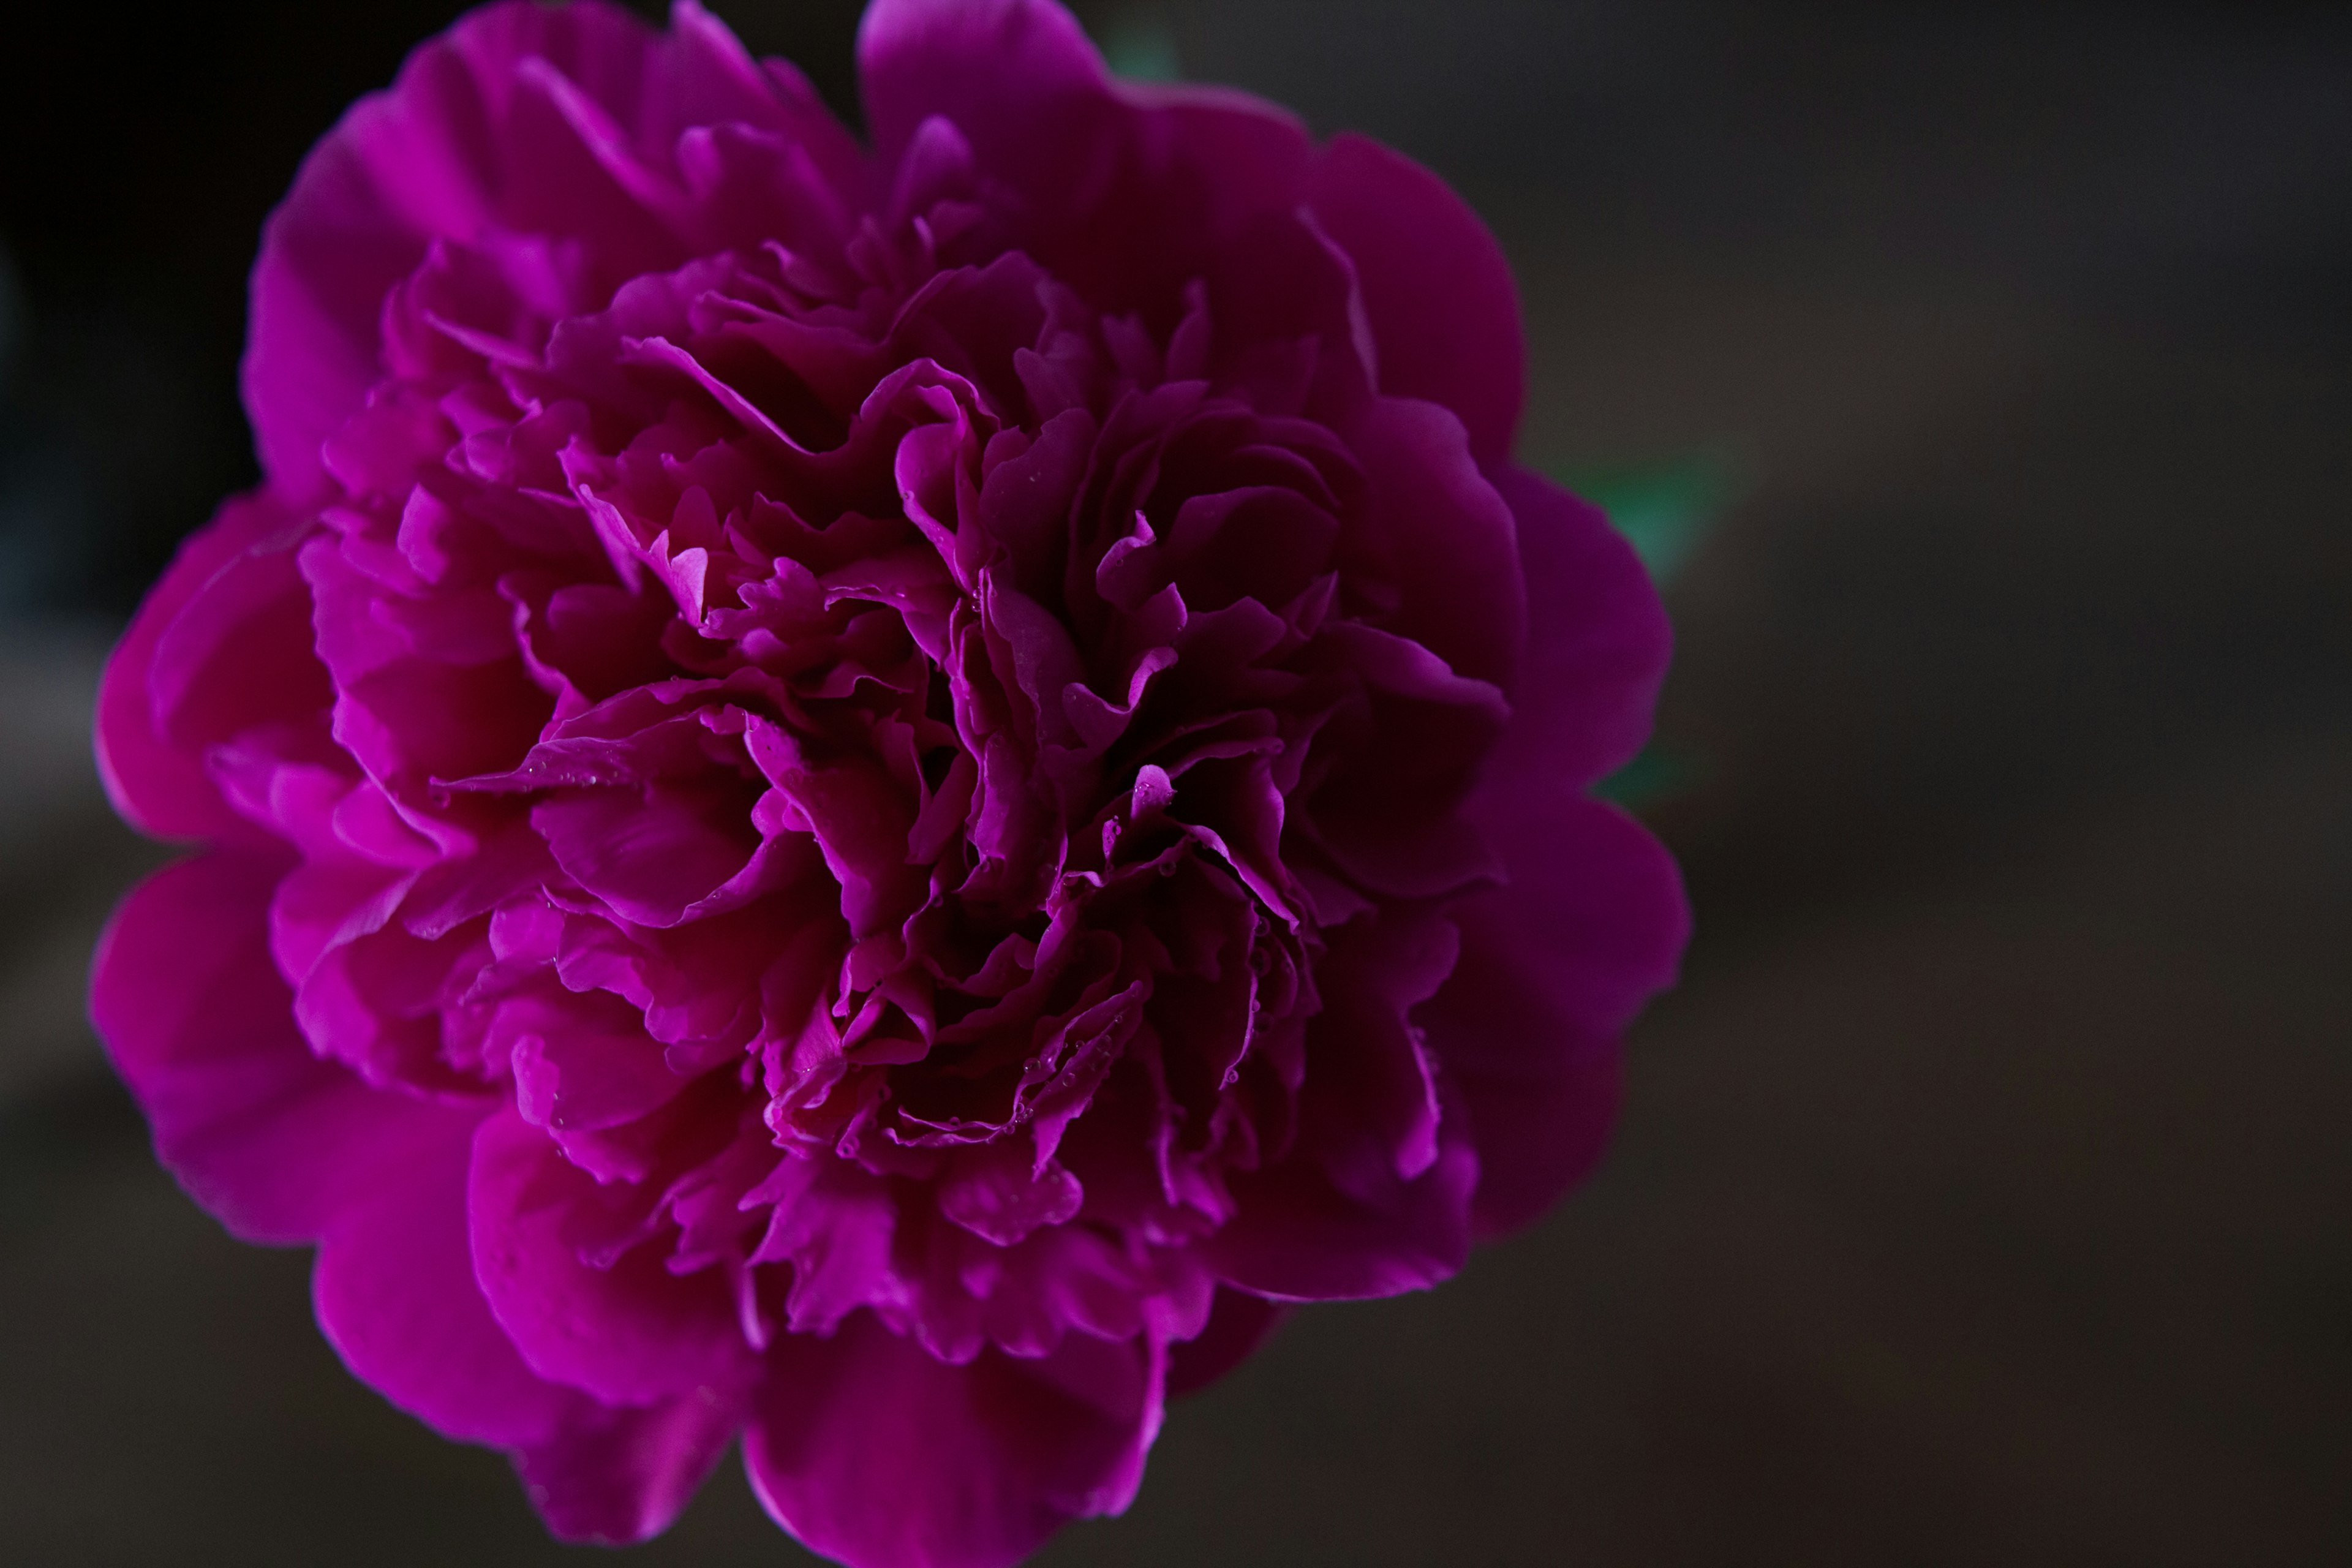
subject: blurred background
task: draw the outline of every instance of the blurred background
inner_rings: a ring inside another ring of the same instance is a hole
[[[1617,1150],[1589,1189],[1431,1296],[1306,1312],[1236,1376],[1175,1409],[1133,1511],[1066,1534],[1045,1564],[2352,1563],[2352,14],[2326,5],[1739,5],[1727,0],[1171,0],[1080,8],[1125,70],[1237,83],[1401,146],[1457,183],[1503,237],[1523,288],[1535,369],[1522,456],[1645,508],[1681,639],[1642,807],[1683,858],[1700,922],[1682,986],[1637,1026]],[[105,647],[179,537],[256,474],[234,381],[257,227],[310,142],[457,6],[224,0],[173,8],[57,5],[12,18],[0,57],[0,1560],[28,1563],[555,1563],[502,1460],[438,1441],[350,1379],[310,1324],[305,1256],[233,1245],[160,1173],[81,1016],[85,958],[111,901],[161,855],[112,821],[89,769],[86,719]],[[757,50],[790,55],[851,112],[849,0],[711,0]],[[645,1563],[807,1562],[764,1521],[730,1465]]]

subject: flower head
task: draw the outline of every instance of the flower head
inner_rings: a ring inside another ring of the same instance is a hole
[[[144,830],[207,846],[131,895],[97,960],[92,1011],[173,1171],[239,1236],[316,1244],[319,1320],[355,1373],[446,1435],[508,1449],[559,1534],[633,1541],[662,1529],[735,1436],[770,1511],[814,1548],[869,1568],[1013,1562],[1066,1520],[1126,1505],[1169,1394],[1214,1377],[1249,1352],[1284,1303],[1425,1288],[1460,1268],[1471,1239],[1536,1215],[1594,1160],[1612,1110],[1619,1031],[1671,973],[1686,924],[1671,864],[1634,823],[1583,795],[1644,733],[1668,638],[1641,568],[1591,510],[1508,462],[1524,372],[1516,298],[1493,239],[1432,174],[1365,140],[1316,144],[1291,118],[1237,93],[1118,85],[1049,0],[875,0],[859,41],[873,145],[854,141],[788,66],[754,60],[689,0],[660,34],[608,5],[508,2],[465,17],[329,133],[268,226],[256,274],[245,389],[268,479],[188,542],[117,650],[101,698],[98,745],[117,805]]]

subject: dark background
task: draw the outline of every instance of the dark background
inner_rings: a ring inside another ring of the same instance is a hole
[[[1163,58],[1390,140],[1455,180],[1504,237],[1525,291],[1536,376],[1522,455],[1553,468],[1706,457],[1732,479],[1726,514],[1668,594],[1682,641],[1660,731],[1692,783],[1648,812],[1682,857],[1700,921],[1683,985],[1637,1027],[1617,1152],[1588,1190],[1431,1296],[1305,1312],[1237,1376],[1174,1409],[1135,1510],[1064,1536],[1047,1564],[2352,1563],[2352,20],[2326,5],[1742,5],[1717,0],[1172,0],[1085,12],[1130,58]],[[349,1379],[309,1323],[305,1257],[233,1245],[159,1173],[79,1015],[82,965],[107,907],[158,856],[109,817],[86,761],[87,710],[105,646],[177,538],[255,472],[234,388],[246,273],[261,221],[309,143],[456,6],[225,3],[147,11],[75,3],[10,19],[0,51],[0,1562],[35,1563],[518,1563],[558,1561],[497,1457],[441,1443]],[[846,110],[855,5],[822,0],[720,0],[755,49],[790,54]],[[794,1562],[730,1466],[646,1563]]]

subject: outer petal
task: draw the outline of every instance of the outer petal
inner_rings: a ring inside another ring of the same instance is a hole
[[[1237,91],[1192,88],[1139,87],[1113,82],[1074,17],[1050,0],[874,0],[862,25],[858,50],[869,124],[882,167],[894,168],[929,116],[942,116],[961,129],[985,176],[1017,200],[1023,247],[1102,308],[1173,310],[1184,284],[1252,217],[1295,207],[1313,146],[1303,126],[1286,111]]]
[[[1386,395],[1426,399],[1452,409],[1469,430],[1471,451],[1482,464],[1507,458],[1524,402],[1527,374],[1526,346],[1516,288],[1500,247],[1481,221],[1442,179],[1402,154],[1357,134],[1340,134],[1318,154],[1306,180],[1308,203],[1322,228],[1347,251],[1356,264],[1363,304],[1378,354],[1380,388]]]
[[[269,219],[251,284],[250,329],[241,379],[265,473],[288,495],[308,498],[320,486],[320,444],[362,405],[368,387],[380,377],[379,310],[390,289],[415,268],[434,237],[467,241],[498,221],[503,179],[539,171],[510,170],[504,132],[520,61],[532,56],[610,57],[646,49],[647,28],[618,7],[592,1],[561,8],[512,4],[486,7],[415,51],[391,90],[361,99],[305,159],[289,196]]]
[[[740,1399],[707,1388],[643,1409],[608,1409],[575,1395],[572,1415],[554,1436],[524,1447],[513,1458],[530,1496],[554,1534],[565,1541],[615,1545],[637,1543],[660,1533],[671,1524],[717,1463],[740,1425],[744,1406]]]
[[[1378,521],[1404,596],[1398,628],[1444,658],[1456,674],[1505,685],[1520,666],[1529,637],[1530,601],[1521,584],[1524,551],[1516,542],[1515,510],[1475,462],[1459,421],[1438,404],[1384,396],[1370,408],[1351,438],[1374,488]]]
[[[1325,1005],[1307,1028],[1310,1116],[1345,1129],[1350,1148],[1359,1134],[1371,1138],[1395,1176],[1410,1182],[1438,1160],[1442,1108],[1434,1071],[1409,1017],[1443,985],[1455,966],[1458,939],[1445,921],[1430,914],[1392,912],[1355,921],[1332,931],[1315,976]]]
[[[1506,1230],[1535,1218],[1593,1166],[1602,1151],[1619,1097],[1619,1035],[1651,995],[1671,984],[1689,931],[1689,915],[1675,867],[1664,849],[1628,816],[1605,803],[1575,799],[1513,818],[1511,883],[1456,907],[1463,949],[1451,980],[1418,1015],[1430,1045],[1467,1108],[1482,1172],[1472,1215],[1483,1235]]]
[[[1645,737],[1672,645],[1664,612],[1638,559],[1597,509],[1527,471],[1505,465],[1492,478],[1515,513],[1530,608],[1528,658],[1514,692],[1514,715],[1474,806],[1483,828],[1508,858],[1510,883],[1456,907],[1463,952],[1451,981],[1416,1016],[1474,1122],[1481,1174],[1472,1216],[1482,1236],[1509,1229],[1536,1218],[1598,1163],[1614,1117],[1621,1084],[1619,1035],[1651,995],[1671,984],[1689,929],[1689,914],[1673,859],[1641,826],[1613,806],[1579,798],[1582,789],[1632,757]]]
[[[1457,1273],[1468,1256],[1473,1194],[1479,1183],[1479,1162],[1458,1103],[1444,1112],[1435,1163],[1412,1181],[1397,1178],[1381,1142],[1362,1130],[1325,1128],[1302,1136],[1302,1149],[1271,1169],[1230,1178],[1237,1213],[1204,1245],[1205,1257],[1221,1279],[1247,1292],[1284,1301],[1375,1299],[1431,1288]],[[1349,1172],[1349,1179],[1334,1177],[1333,1163]]]
[[[289,195],[268,223],[250,286],[249,329],[241,382],[264,472],[282,493],[307,500],[322,489],[320,447],[363,402],[367,390],[381,375],[378,315],[387,292],[419,264],[432,237],[469,238],[493,221],[501,158],[493,128],[498,116],[466,60],[467,36],[511,31],[521,5],[489,8],[415,51],[391,90],[361,99],[306,157]],[[643,29],[613,9],[593,4],[575,8],[591,27]],[[575,26],[574,8],[565,8],[562,26]]]
[[[745,1439],[747,1469],[763,1504],[798,1540],[856,1568],[1003,1568],[1025,1557],[1069,1519],[1120,1511],[1130,1500],[1160,1416],[1164,1353],[1150,1338],[1108,1342],[1072,1333],[1054,1353],[1031,1362],[988,1349],[969,1365],[950,1365],[859,1311],[829,1340],[789,1335],[770,1352],[770,1375]]]
[[[1646,738],[1671,652],[1672,636],[1664,610],[1638,558],[1597,508],[1525,469],[1505,464],[1489,476],[1515,514],[1528,606],[1528,641],[1523,671],[1512,693],[1516,718],[1488,766],[1497,793],[1530,788],[1555,799],[1572,795],[1630,760]]]
[[[467,1127],[429,1146],[374,1198],[344,1213],[324,1237],[313,1281],[320,1327],[356,1375],[446,1436],[510,1449],[530,1495],[555,1534],[566,1540],[624,1545],[656,1535],[674,1521],[741,1425],[741,1397],[706,1388],[642,1409],[614,1409],[534,1375],[492,1316],[475,1278],[467,1233]]]
[[[971,141],[980,167],[1029,188],[1077,166],[1089,152],[1063,139],[1077,124],[1097,125],[1110,106],[1108,74],[1076,18],[1051,0],[874,0],[860,24],[858,55],[870,132],[884,166],[894,167],[926,118],[939,114],[955,122]]]
[[[314,1058],[293,1023],[289,991],[271,962],[267,935],[267,902],[283,865],[272,858],[222,853],[182,862],[150,878],[126,900],[100,942],[91,981],[92,1021],[152,1126],[159,1158],[199,1202],[241,1238],[279,1244],[312,1240],[447,1131],[450,1118],[467,1114],[369,1089],[346,1068]]]
[[[564,1540],[625,1544],[656,1535],[674,1521],[741,1425],[741,1395],[708,1387],[640,1409],[614,1409],[534,1375],[493,1316],[475,1277],[466,1218],[471,1128],[462,1124],[420,1149],[401,1177],[341,1216],[323,1238],[313,1281],[320,1327],[357,1376],[449,1437],[509,1448],[531,1498],[554,1533]]]
[[[1207,1260],[1221,1280],[1253,1294],[1286,1300],[1375,1298],[1429,1288],[1455,1274],[1466,1259],[1479,1162],[1459,1097],[1428,1057],[1409,1022],[1451,970],[1454,943],[1440,920],[1411,912],[1351,922],[1333,934],[1333,957],[1316,973],[1326,1007],[1310,1022],[1297,1145],[1279,1163],[1229,1178],[1236,1213],[1204,1246]]]
[[[276,624],[265,616],[249,626],[237,623],[229,603],[237,585],[223,579],[267,577],[270,562],[254,563],[254,554],[297,526],[297,519],[266,489],[227,500],[209,523],[184,542],[109,659],[98,700],[95,740],[98,772],[115,807],[133,826],[158,837],[255,837],[252,830],[226,805],[187,732],[193,727],[200,742],[228,740],[240,710],[251,710],[257,696],[283,698],[287,655],[308,660],[307,625],[293,628],[300,647],[279,647]],[[229,686],[219,713],[192,715],[196,722],[173,725],[159,711],[156,661],[159,647],[169,641],[188,645],[194,629],[178,626],[194,604],[210,597],[217,600],[209,636],[198,636],[194,665],[171,672],[182,706],[191,687]],[[278,679],[256,686],[251,678],[257,663]],[[292,558],[280,550],[275,563],[282,569]]]
[[[354,1373],[400,1406],[451,1438],[504,1447],[549,1442],[590,1403],[532,1374],[493,1317],[475,1279],[467,1240],[466,1191],[472,1128],[468,1121],[453,1117],[441,1133],[418,1144],[398,1178],[341,1214],[322,1239],[313,1277],[314,1300],[321,1329]]]
[[[525,1122],[510,1105],[484,1120],[475,1138],[468,1195],[475,1273],[496,1317],[536,1373],[614,1404],[645,1405],[708,1388],[728,1394],[748,1384],[755,1369],[731,1299],[716,1268],[678,1278],[667,1272],[655,1244],[639,1245],[606,1268],[583,1261],[579,1242],[565,1229],[567,1215],[593,1215],[599,1207],[595,1180],[566,1162],[547,1134]]]

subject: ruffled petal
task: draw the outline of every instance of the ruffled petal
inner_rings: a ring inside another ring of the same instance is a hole
[[[499,1005],[488,1037],[494,1055],[510,1062],[516,1087],[516,1106],[525,1121],[553,1132],[601,1130],[619,1126],[650,1113],[679,1095],[687,1080],[668,1067],[662,1046],[647,1035],[643,1014],[610,994],[545,988],[516,997]]]
[[[511,1],[474,13],[414,53],[391,89],[361,99],[306,158],[287,197],[268,223],[252,281],[249,333],[241,379],[265,471],[285,494],[308,499],[321,487],[320,445],[362,403],[382,373],[378,337],[381,305],[394,285],[415,269],[436,237],[467,241],[498,222],[504,182],[514,174],[502,136],[524,58],[562,52],[579,66],[646,46],[645,24],[600,0],[555,8]]]
[[[556,1534],[625,1543],[664,1528],[745,1419],[753,1485],[788,1529],[856,1566],[978,1568],[1024,1558],[1066,1521],[1127,1505],[1171,1387],[1198,1387],[1244,1358],[1292,1301],[1422,1289],[1460,1268],[1474,1233],[1522,1220],[1590,1163],[1613,1104],[1616,1032],[1671,971],[1687,919],[1662,851],[1580,790],[1639,743],[1666,648],[1655,595],[1602,521],[1504,461],[1525,378],[1515,297],[1492,237],[1426,171],[1350,138],[1318,153],[1297,120],[1234,92],[1118,83],[1052,0],[875,0],[859,41],[877,153],[869,160],[787,67],[758,65],[691,0],[659,35],[605,0],[504,0],[466,16],[326,137],[268,228],[245,381],[271,491],[230,506],[172,570],[107,677],[98,744],[110,791],[141,826],[235,843],[139,890],[100,953],[91,1006],[173,1170],[242,1235],[321,1241],[313,1289],[322,1327],[356,1373],[447,1435],[507,1449]]]
[[[1325,1067],[1309,1066],[1297,1145],[1287,1157],[1264,1170],[1236,1173],[1229,1179],[1236,1213],[1203,1247],[1204,1257],[1222,1281],[1247,1292],[1283,1301],[1374,1299],[1430,1288],[1456,1274],[1466,1259],[1472,1233],[1471,1205],[1481,1171],[1466,1114],[1450,1083],[1439,1079],[1434,1158],[1414,1176],[1401,1175],[1392,1142],[1362,1119],[1356,1089],[1328,1060],[1349,1044],[1326,1031],[1320,1043]]]
[[[467,245],[520,232],[571,244],[575,268],[548,305],[568,314],[596,309],[630,276],[683,262],[746,206],[743,137],[762,134],[798,155],[761,161],[757,207],[789,233],[793,213],[856,202],[865,178],[855,145],[791,68],[752,65],[723,26],[688,0],[666,34],[605,0],[556,5],[509,0],[474,11],[412,55],[390,89],[361,99],[310,154],[268,226],[252,280],[250,333],[241,378],[265,472],[287,497],[309,500],[322,490],[321,443],[362,406],[383,371],[378,327],[383,300],[439,240]],[[726,135],[688,134],[719,124]]]
[[[370,1089],[346,1068],[314,1058],[294,1024],[289,991],[270,959],[267,925],[268,899],[284,866],[276,858],[222,852],[179,863],[148,879],[125,900],[100,940],[92,971],[90,1009],[95,1027],[151,1122],[160,1160],[201,1205],[242,1239],[278,1244],[311,1241],[456,1124],[462,1130],[468,1113]]]
[[[509,1106],[486,1118],[474,1139],[468,1199],[475,1273],[497,1319],[535,1373],[614,1404],[643,1405],[708,1387],[730,1394],[750,1382],[756,1364],[742,1334],[735,1301],[716,1268],[680,1277],[667,1272],[655,1245],[638,1245],[602,1268],[583,1258],[594,1238],[566,1228],[599,1213],[596,1180],[566,1161],[553,1142]]]
[[[1151,1336],[1118,1342],[1070,1335],[1049,1355],[1028,1361],[987,1349],[967,1365],[950,1365],[859,1311],[829,1340],[794,1334],[778,1343],[745,1440],[747,1471],[764,1507],[803,1543],[856,1568],[1004,1568],[1022,1560],[1071,1519],[1121,1511],[1130,1500],[1160,1417],[1165,1355]]]

